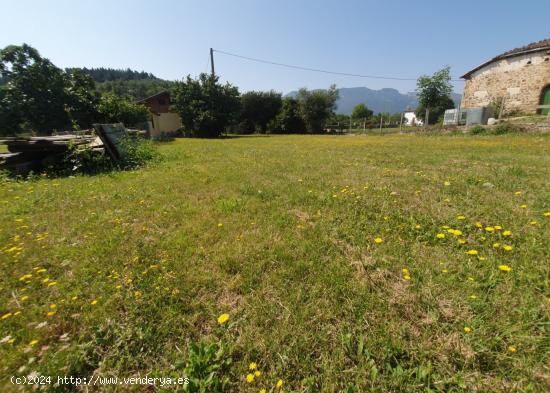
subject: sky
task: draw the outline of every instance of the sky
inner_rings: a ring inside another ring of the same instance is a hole
[[[433,0],[402,1],[346,0],[211,0],[207,1],[75,0],[70,1],[0,0],[0,49],[10,44],[28,43],[59,67],[98,67],[127,68],[150,72],[161,78],[173,80],[209,71],[209,48],[273,62],[354,74],[414,79],[410,81],[351,77],[297,70],[249,61],[215,52],[215,69],[221,80],[237,85],[241,91],[273,89],[284,93],[301,88],[325,88],[334,83],[339,87],[394,88],[402,92],[414,91],[418,76],[432,73],[448,65],[456,79],[472,68],[505,51],[550,37],[550,26],[548,22],[549,0],[467,0],[457,1]],[[456,93],[462,91],[463,82],[453,82]]]

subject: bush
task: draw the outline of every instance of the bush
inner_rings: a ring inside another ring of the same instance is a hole
[[[495,135],[500,135],[519,131],[519,128],[516,127],[509,123],[504,122],[497,125],[493,128],[492,133],[497,134]]]
[[[482,134],[486,131],[484,127],[480,125],[475,125],[469,129],[469,132],[474,135]]]

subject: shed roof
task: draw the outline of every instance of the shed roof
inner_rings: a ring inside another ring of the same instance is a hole
[[[523,54],[527,53],[534,52],[542,51],[547,49],[550,50],[550,38],[548,39],[544,39],[537,42],[531,43],[525,46],[513,49],[503,53],[487,61],[466,73],[461,78],[465,79],[469,78],[471,74],[480,69],[493,62],[506,58]]]
[[[156,97],[166,95],[170,95],[170,93],[168,90],[164,90],[162,91],[150,96],[137,101],[137,103],[147,102],[149,100]]]

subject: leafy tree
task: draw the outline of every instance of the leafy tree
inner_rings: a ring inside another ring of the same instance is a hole
[[[69,115],[66,109],[67,95],[65,90],[66,82],[65,76],[62,70],[56,67],[47,59],[41,57],[37,50],[25,44],[21,46],[10,45],[0,51],[0,73],[9,80],[3,94],[3,99],[14,114],[12,121],[24,121],[28,123],[29,127],[41,133],[45,133],[55,129],[68,127],[70,123]],[[16,119],[17,115],[22,118]]]
[[[305,129],[305,125],[300,115],[299,103],[295,98],[287,97],[282,100],[281,110],[272,122],[268,126],[269,130],[274,133],[303,133]]]
[[[71,73],[78,72],[83,73],[92,77],[94,81],[101,83],[102,82],[120,80],[124,81],[133,80],[154,80],[158,79],[154,74],[142,71],[140,72],[129,69],[117,69],[100,67],[100,68],[85,68],[65,68],[66,73]]]
[[[439,119],[446,109],[450,109],[454,108],[454,103],[450,97],[452,90],[450,71],[450,67],[446,67],[429,76],[424,75],[418,78],[417,83],[417,91],[419,102],[419,106],[415,114],[420,118],[424,119],[426,107],[429,111],[429,115],[428,124],[433,124]]]
[[[240,105],[239,92],[237,88],[228,83],[221,85],[217,76],[213,76],[209,74],[201,73],[198,78],[194,79],[189,76],[183,81],[177,82],[175,87],[172,101],[174,106],[180,114],[184,127],[189,134],[193,136],[208,137],[214,137],[219,136],[238,115]]]
[[[100,83],[96,83],[96,91],[102,94],[109,93],[113,93],[117,95],[131,98],[134,100],[140,100],[153,95],[164,90],[172,91],[175,85],[175,82],[156,79],[137,79],[135,80],[117,80],[107,81]]]
[[[111,123],[120,122],[127,126],[132,126],[147,121],[149,114],[148,108],[141,104],[138,104],[127,98],[118,96],[111,93],[107,93],[102,96],[99,103],[98,109],[103,121]]]
[[[351,114],[352,118],[357,119],[366,119],[372,117],[373,113],[373,111],[367,108],[364,103],[358,103],[353,109]]]
[[[306,132],[313,133],[322,131],[327,121],[330,117],[335,107],[338,96],[338,92],[335,85],[333,85],[327,90],[318,90],[310,91],[304,88],[300,89],[297,96],[301,116],[305,124]]]
[[[80,71],[76,70],[66,75],[66,92],[67,96],[66,109],[74,126],[89,128],[98,118],[98,111],[97,107],[99,102],[98,96],[94,93],[95,87],[95,83],[90,76]]]
[[[249,130],[250,132],[259,131],[265,134],[269,122],[275,118],[281,109],[282,105],[282,101],[281,94],[273,91],[265,92],[251,91],[241,95],[241,114],[240,118],[241,122],[245,121],[250,123],[253,128]]]

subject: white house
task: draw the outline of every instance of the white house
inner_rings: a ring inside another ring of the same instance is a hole
[[[414,110],[406,110],[404,113],[404,125],[409,126],[416,126],[414,125],[422,126],[424,122],[420,119],[418,119],[416,115]]]

